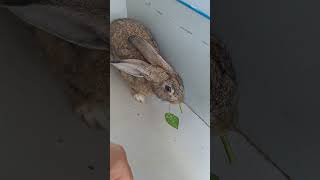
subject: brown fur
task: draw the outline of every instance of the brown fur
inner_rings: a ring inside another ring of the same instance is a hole
[[[145,59],[137,49],[128,43],[128,37],[132,35],[137,35],[143,38],[153,45],[159,53],[159,49],[157,43],[153,39],[150,31],[144,26],[138,22],[131,19],[120,19],[112,22],[110,28],[111,40],[111,44],[117,56],[121,59],[138,59],[143,60],[147,62]],[[131,93],[136,93],[138,92],[146,96],[153,94],[152,93],[152,89],[151,85],[147,80],[143,78],[139,78],[135,77],[123,72],[121,72],[122,77],[127,81],[133,92]]]
[[[81,113],[84,117],[86,113],[90,113],[92,109],[95,106],[101,103],[109,103],[109,65],[108,58],[109,52],[98,50],[93,50],[84,48],[67,42],[38,29],[34,29],[35,34],[44,49],[47,59],[58,77],[64,81],[66,89],[66,92],[70,97],[74,110]],[[84,119],[92,126],[93,120]]]
[[[174,103],[179,103],[183,101],[183,94],[184,94],[182,81],[178,74],[170,71],[160,64],[158,65],[152,65],[147,70],[150,78],[146,77],[143,78],[130,75],[124,72],[121,72],[122,77],[127,81],[131,89],[133,94],[140,94],[146,96],[156,94],[160,99]],[[155,49],[157,54],[161,53],[156,42],[153,38],[151,32],[143,25],[139,22],[135,20],[127,18],[115,20],[111,23],[110,32],[110,36],[111,44],[113,51],[119,59],[137,59],[142,60],[150,64],[135,46],[129,42],[129,36],[137,36],[143,39],[148,43]],[[170,85],[174,89],[174,93],[172,94],[167,93],[164,89],[164,85]]]
[[[211,78],[212,87],[211,92],[211,104],[210,108],[212,113],[211,122],[215,130],[213,132],[220,135],[225,134],[233,127],[233,124],[237,114],[237,84],[233,67],[231,63],[231,59],[226,49],[221,42],[217,40],[214,36],[211,36],[211,47],[213,48],[213,52],[211,54],[211,62],[213,70],[210,72],[212,73]]]

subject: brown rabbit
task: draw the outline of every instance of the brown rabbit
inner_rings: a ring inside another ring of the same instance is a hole
[[[62,40],[43,31],[36,29],[34,31],[44,49],[47,58],[55,73],[65,82],[66,92],[71,99],[72,104],[74,111],[80,113],[89,127],[100,128],[100,125],[94,116],[94,111],[97,107],[95,106],[109,105],[109,62],[107,58],[109,54],[109,52],[101,50],[89,49],[76,45],[70,43],[66,41]]]
[[[109,27],[107,5],[107,1],[103,0],[32,0],[26,1],[12,0],[2,1],[0,4],[8,9],[28,24],[33,26],[36,37],[42,45],[46,53],[47,58],[55,71],[64,81],[66,85],[66,91],[72,100],[73,109],[81,115],[89,127],[101,128],[101,124],[97,122],[94,112],[98,106],[104,105],[108,105],[109,101],[109,55],[109,35],[108,31]]]
[[[121,71],[121,75],[128,83],[131,89],[134,99],[142,103],[145,101],[145,96],[151,95],[155,94],[159,99],[175,104],[183,102],[184,98],[184,89],[182,80],[178,74],[160,55],[158,46],[152,36],[150,31],[146,27],[136,20],[127,18],[114,20],[111,24],[110,31],[110,38],[113,56],[117,58],[116,60],[112,62],[112,65]]]

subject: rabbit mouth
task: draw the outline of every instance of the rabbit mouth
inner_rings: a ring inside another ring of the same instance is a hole
[[[171,104],[175,104],[173,105],[179,104],[183,102],[181,99],[175,98],[170,98],[164,99],[159,97],[160,100],[164,102],[169,102]]]
[[[183,99],[177,99],[175,100],[169,100],[169,103],[172,104],[179,104],[183,102]]]
[[[179,104],[181,102],[177,101],[170,101],[171,104]]]
[[[184,99],[184,96],[178,95],[181,93],[176,93],[169,95],[169,97],[167,101],[168,101],[172,104],[178,104],[183,103]]]

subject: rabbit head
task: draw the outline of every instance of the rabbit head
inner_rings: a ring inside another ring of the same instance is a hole
[[[127,40],[142,54],[146,61],[141,60],[137,59],[118,59],[110,63],[115,67],[121,71],[131,75],[135,77],[141,78],[145,78],[150,84],[153,92],[158,98],[162,100],[167,101],[173,104],[177,104],[183,102],[184,98],[184,89],[182,80],[178,73],[159,55],[156,49],[144,39],[136,35],[132,35]]]

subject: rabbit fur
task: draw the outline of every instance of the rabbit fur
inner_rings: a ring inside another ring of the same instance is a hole
[[[237,119],[238,111],[237,107],[238,105],[238,86],[236,77],[234,69],[232,65],[231,58],[227,49],[221,41],[217,39],[214,35],[211,35],[211,46],[213,51],[211,54],[211,66],[214,70],[211,70],[211,107],[210,105],[211,112],[211,116],[210,123],[213,127],[213,133],[216,135],[221,135],[226,134],[229,130],[233,128],[234,124]]]
[[[74,111],[80,114],[88,127],[97,128],[102,128],[101,124],[94,118],[94,109],[103,104],[105,105],[109,105],[109,62],[107,58],[110,53],[106,51],[93,49],[89,49],[69,43],[38,29],[34,29],[34,33],[41,44],[49,62],[53,70],[60,79],[64,81],[66,92],[70,98],[72,105]]]
[[[111,63],[112,65],[121,71],[122,78],[127,81],[130,87],[134,99],[142,103],[145,102],[145,97],[151,95],[155,95],[160,99],[175,104],[183,102],[184,98],[184,89],[182,80],[178,73],[160,56],[159,48],[150,31],[141,23],[136,20],[128,18],[124,18],[120,19],[117,19],[112,22],[110,28],[110,39],[113,57],[117,60]]]
[[[104,50],[108,49],[109,43],[109,28],[108,17],[109,13],[107,8],[108,4],[106,0],[31,0],[27,1],[15,0],[0,0],[0,6],[8,8],[14,14],[27,23],[37,28],[45,31],[64,40],[87,48]]]

